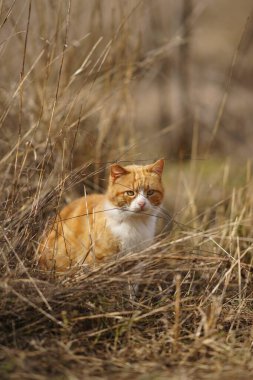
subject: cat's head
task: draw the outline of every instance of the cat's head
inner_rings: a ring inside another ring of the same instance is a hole
[[[124,166],[116,164],[112,165],[110,171],[109,184],[107,194],[108,199],[114,206],[123,211],[127,211],[135,215],[145,215],[152,214],[162,202],[164,194],[164,191],[162,183],[162,175],[164,164],[164,160],[160,159],[153,164],[141,166],[134,165]]]

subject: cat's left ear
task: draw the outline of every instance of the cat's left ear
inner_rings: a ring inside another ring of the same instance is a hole
[[[149,171],[150,171],[157,174],[161,177],[163,172],[164,164],[165,163],[164,159],[159,159],[159,160],[154,163],[155,164],[149,165]]]
[[[117,164],[113,164],[110,169],[110,174],[113,180],[115,180],[123,175],[125,175],[129,173],[125,168]]]

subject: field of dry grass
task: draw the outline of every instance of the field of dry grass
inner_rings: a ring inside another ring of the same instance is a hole
[[[252,345],[253,297],[252,269],[253,255],[253,233],[252,122],[253,116],[252,97],[252,3],[247,0],[239,2],[220,1],[132,0],[52,0],[13,1],[1,0],[0,5],[0,129],[0,195],[1,199],[0,250],[0,378],[33,380],[88,379],[188,380],[193,379],[251,379],[253,375]],[[164,207],[159,216],[160,233],[153,245],[144,251],[130,253],[92,269],[80,268],[77,273],[59,278],[39,270],[36,260],[38,242],[45,228],[60,207],[85,192],[102,192],[106,186],[107,170],[112,162],[148,163],[162,156],[167,160],[164,181],[166,196]],[[139,288],[135,298],[129,296],[129,282],[139,282]]]

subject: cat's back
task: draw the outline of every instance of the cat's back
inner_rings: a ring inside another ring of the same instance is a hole
[[[64,270],[71,265],[72,261],[75,262],[81,251],[88,251],[89,247],[89,239],[90,225],[94,222],[94,217],[99,218],[103,215],[102,211],[104,202],[104,195],[100,194],[93,194],[76,199],[68,204],[60,211],[50,229],[46,231],[45,237],[42,241],[39,246],[40,259],[39,260],[41,266],[45,268],[50,269],[52,266],[50,262],[55,261],[56,269]]]
[[[58,215],[56,220],[55,229],[62,229],[64,228],[67,232],[77,236],[83,233],[84,228],[87,232],[86,226],[93,221],[96,214],[96,218],[99,218],[102,210],[103,210],[104,195],[100,194],[92,194],[90,195],[81,197],[73,201],[64,207]],[[51,237],[54,239],[54,232]]]
[[[60,219],[63,220],[68,220],[69,218],[82,217],[87,217],[87,215],[91,215],[97,207],[99,209],[103,207],[104,195],[102,194],[90,194],[92,195],[84,196],[73,201],[64,207],[59,214]]]

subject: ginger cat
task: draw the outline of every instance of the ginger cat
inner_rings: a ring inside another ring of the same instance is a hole
[[[93,194],[86,197],[82,197],[70,203],[58,215],[52,229],[39,246],[40,257],[39,262],[42,268],[63,272],[78,264],[95,264],[107,257],[122,251],[128,251],[135,248],[143,248],[151,244],[155,234],[156,217],[164,195],[164,191],[162,183],[162,174],[165,160],[161,159],[153,164],[143,166],[131,165],[123,167],[117,164],[112,165],[110,169],[109,184],[106,194]]]

